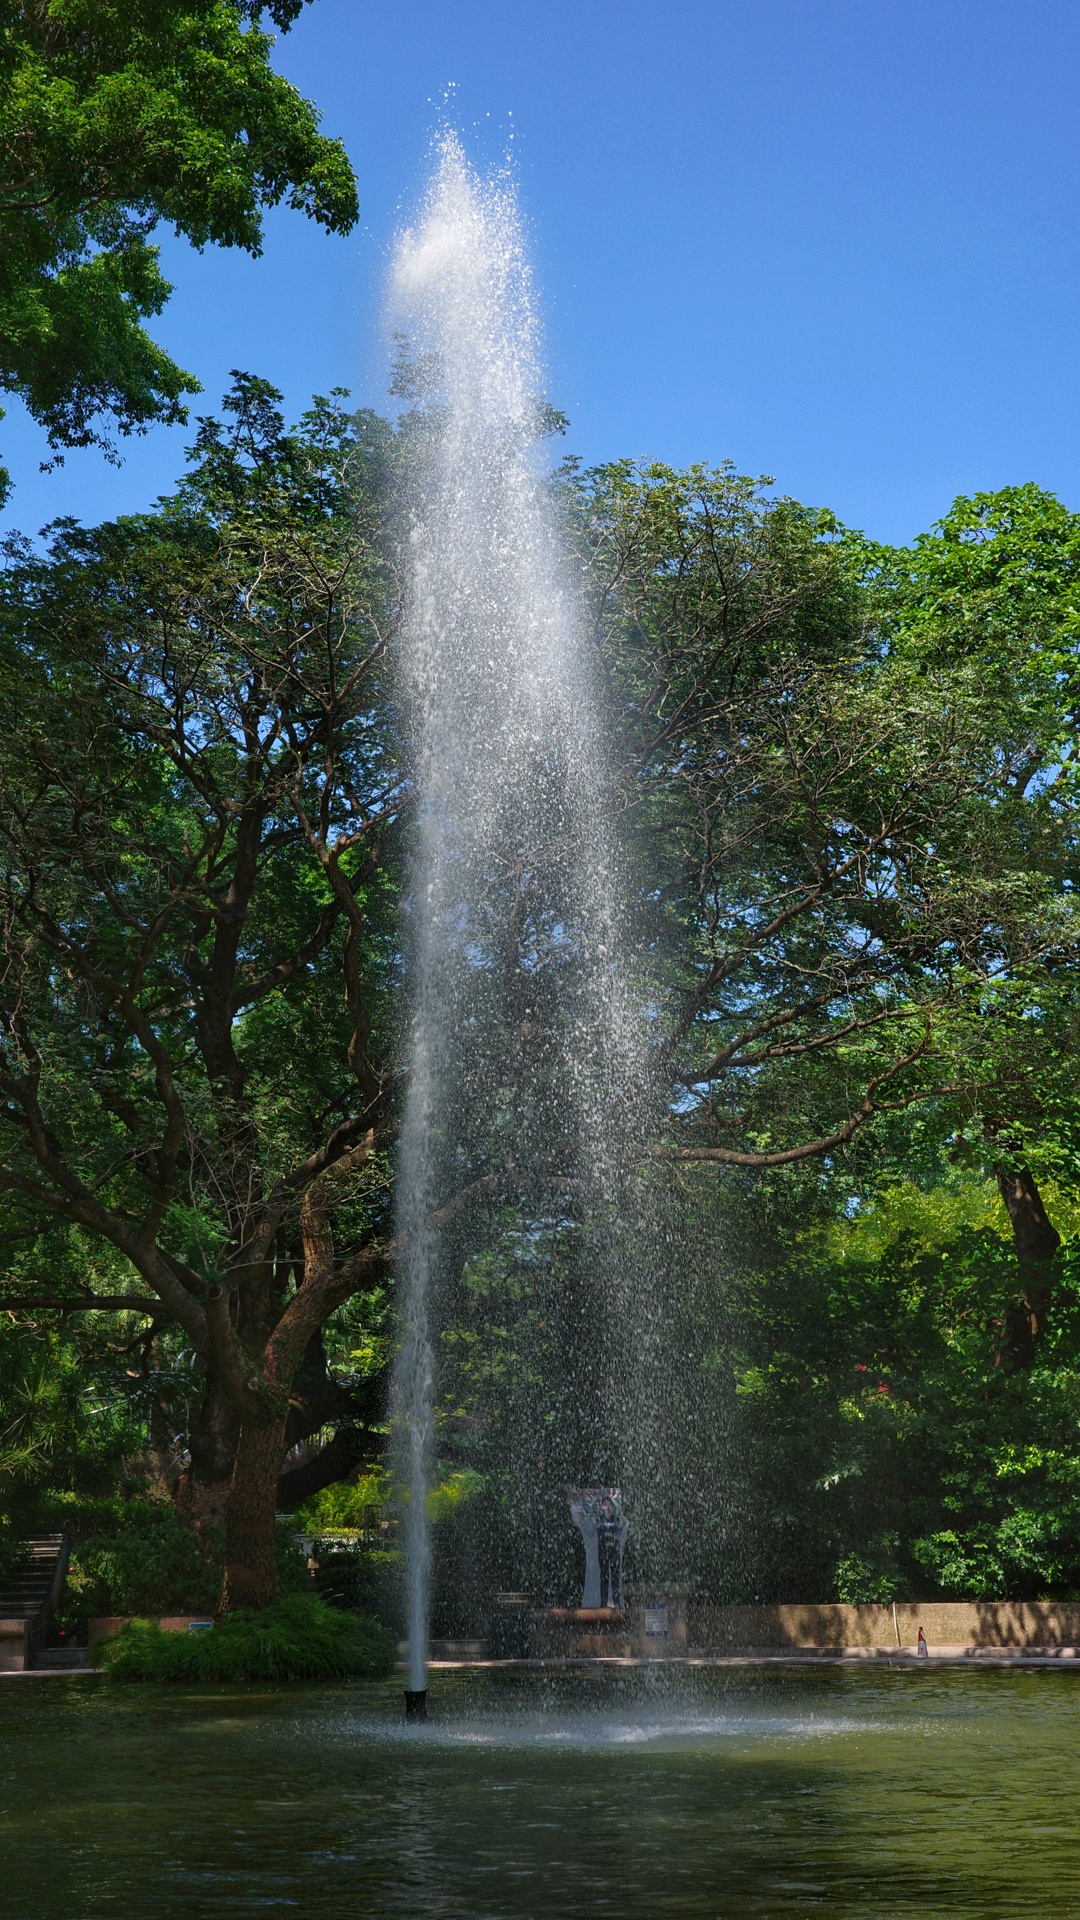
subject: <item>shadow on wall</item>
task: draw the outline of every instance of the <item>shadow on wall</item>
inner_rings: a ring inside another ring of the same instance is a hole
[[[690,1645],[701,1649],[864,1648],[881,1651],[915,1648],[920,1626],[931,1647],[1006,1648],[1080,1646],[1080,1603],[999,1602],[901,1603],[891,1606],[870,1604],[691,1606],[688,1621]]]

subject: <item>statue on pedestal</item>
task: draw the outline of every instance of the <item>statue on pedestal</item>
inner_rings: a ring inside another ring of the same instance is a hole
[[[585,1575],[581,1609],[622,1608],[622,1556],[629,1525],[623,1515],[620,1489],[601,1489],[571,1489],[569,1495],[571,1520],[581,1533],[585,1550]]]

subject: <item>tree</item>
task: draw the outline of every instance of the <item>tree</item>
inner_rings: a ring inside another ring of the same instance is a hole
[[[1036,1162],[1052,1175],[1075,1158],[1076,1112],[1071,1066],[1077,1038],[1075,904],[1080,862],[1077,828],[1077,723],[1080,716],[1077,633],[1080,592],[1080,518],[1050,494],[1030,484],[957,499],[942,521],[907,550],[868,549],[880,618],[891,652],[933,680],[977,678],[987,686],[997,719],[992,811],[973,855],[983,863],[1004,856],[1017,891],[1041,890],[1058,924],[1027,964],[1021,953],[979,1002],[977,1020],[962,1023],[962,1046],[979,1084],[975,1136],[989,1154],[1013,1233],[1019,1284],[1006,1312],[998,1358],[1012,1367],[1031,1367],[1058,1290],[1060,1236],[1047,1214],[1035,1173]]]
[[[487,976],[504,1028],[499,1041],[489,1008],[481,1021],[491,1118],[479,1092],[445,1138],[488,1198],[462,1218],[447,1264],[443,1440],[452,1462],[482,1472],[487,1494],[471,1511],[482,1536],[493,1497],[502,1498],[503,1582],[524,1556],[511,1539],[514,1487],[533,1512],[604,1442],[625,1474],[631,1449],[618,1419],[638,1437],[658,1406],[686,1438],[715,1387],[713,1432],[688,1471],[667,1479],[670,1448],[658,1446],[651,1480],[638,1445],[633,1491],[638,1517],[691,1512],[696,1488],[718,1484],[715,1434],[732,1430],[736,1395],[714,1331],[739,1317],[722,1298],[710,1332],[694,1269],[710,1265],[694,1221],[729,1204],[741,1220],[758,1208],[778,1317],[812,1274],[820,1329],[796,1322],[787,1359],[799,1380],[865,1365],[856,1326],[832,1326],[822,1303],[856,1294],[829,1287],[827,1263],[788,1258],[768,1222],[791,1190],[810,1219],[823,1184],[840,1184],[853,1206],[874,1193],[874,1169],[923,1146],[941,1176],[960,1137],[1001,1107],[1007,1058],[1029,1104],[1060,1067],[1067,1023],[1053,981],[1069,979],[1080,927],[1047,851],[1060,844],[1044,794],[1017,770],[1053,767],[1062,718],[1035,660],[1006,688],[986,655],[954,658],[908,634],[901,556],[891,556],[733,473],[619,466],[570,480],[562,495],[573,533],[590,559],[598,647],[608,675],[627,851],[634,870],[634,942],[649,974],[642,996],[662,1103],[656,1179],[619,1193],[627,1281],[617,1303],[596,1312],[615,1242],[598,1236],[602,1206],[587,1164],[554,1195],[552,1176],[568,1164],[556,1114],[558,1077],[545,1070],[574,1024],[567,946],[545,947],[543,911],[551,892],[541,857],[500,862],[515,891],[493,896]],[[802,1392],[783,1408],[799,1472],[834,1446],[833,1412]],[[879,1314],[913,1376],[923,1353],[938,1363],[949,1333]],[[1004,1328],[1001,1244],[993,1238],[977,1303],[988,1339]],[[977,1366],[959,1376],[938,1369],[969,1413],[985,1383]],[[1037,1047],[1023,1037],[1033,1003],[1058,1009]],[[702,1199],[701,1171],[724,1183],[712,1209]],[[836,1511],[842,1501],[810,1502],[804,1485],[792,1509]],[[757,1311],[752,1372],[773,1307]],[[582,1408],[604,1406],[595,1431],[583,1432]],[[790,1241],[800,1234],[795,1204],[784,1215]],[[506,1419],[508,1406],[531,1409],[531,1424]],[[464,1021],[457,1057],[475,1045]]]
[[[1077,522],[1035,488],[964,501],[909,553],[874,547],[732,475],[615,468],[586,481],[583,514],[623,750],[625,807],[643,849],[639,924],[667,978],[655,1030],[671,1106],[667,1153],[686,1186],[679,1289],[700,1323],[688,1346],[681,1431],[708,1395],[713,1417],[696,1457],[700,1484],[730,1489],[721,1517],[704,1512],[701,1525],[740,1596],[871,1598],[919,1583],[970,1594],[1060,1592],[1075,1581],[1080,1523],[1075,1500],[1075,1269],[1050,1216],[1074,1195],[1077,1134],[1072,1068],[1076,1036],[1075,580]],[[937,1231],[916,1237],[905,1222],[874,1249],[874,1225],[896,1197]],[[695,1222],[737,1220],[717,1257]],[[728,1170],[721,1194],[702,1191],[705,1168]]]
[[[226,404],[230,425],[203,420],[187,480],[161,511],[87,531],[63,522],[43,559],[23,546],[12,551],[2,612],[3,674],[0,810],[3,949],[3,1194],[12,1232],[35,1240],[34,1278],[7,1284],[6,1306],[48,1294],[51,1222],[73,1224],[116,1255],[113,1305],[178,1330],[204,1366],[207,1399],[192,1446],[191,1505],[225,1521],[225,1607],[264,1603],[274,1593],[273,1518],[285,1445],[340,1415],[322,1357],[322,1327],[342,1304],[385,1280],[386,1154],[393,1119],[386,989],[396,967],[387,858],[406,793],[385,718],[384,660],[396,586],[379,544],[386,434],[377,422],[319,401],[296,432],[286,433],[272,387],[242,375]],[[53,1306],[101,1305],[92,1280],[84,1295],[59,1274]]]
[[[64,0],[6,0],[0,11],[0,385],[22,397],[54,449],[95,444],[116,459],[109,423],[123,436],[187,418],[182,396],[199,387],[156,343],[140,322],[160,312],[171,293],[149,236],[162,219],[200,249],[209,243],[260,253],[263,209],[284,199],[332,232],[347,232],[357,217],[356,185],[342,145],[319,134],[317,112],[269,63],[273,40],[259,25],[264,17],[286,31],[306,0]]]
[[[640,931],[666,975],[666,1012],[657,1025],[659,1058],[674,1104],[673,1157],[755,1170],[839,1152],[867,1125],[916,1101],[973,1098],[976,1078],[947,1038],[997,988],[1075,952],[1077,925],[1032,847],[1049,819],[1034,773],[1051,768],[1060,741],[1059,712],[1040,698],[1047,666],[1035,662],[1022,700],[997,684],[984,657],[949,658],[896,637],[896,568],[887,582],[883,552],[841,532],[831,517],[773,498],[732,472],[621,466],[577,480],[578,508],[592,552],[600,645],[607,659],[622,742],[625,804],[642,852]]]
[[[756,1176],[768,1193],[765,1207],[730,1181],[719,1191],[694,1170],[698,1218],[690,1217],[688,1291],[697,1298],[697,1392],[733,1416],[718,1446],[708,1427],[694,1466],[709,1489],[721,1474],[728,1494],[719,1511],[702,1501],[699,1579],[728,1598],[886,1600],[895,1597],[1044,1598],[1074,1591],[1080,1567],[1080,1508],[1076,1435],[1078,1333],[1075,1255],[1068,1248],[1060,1261],[1058,1307],[1031,1366],[1011,1370],[996,1364],[1002,1317],[1015,1284],[1011,1229],[987,1170],[952,1164],[931,1110],[912,1110],[895,1123],[894,1139],[869,1143],[825,1178],[805,1167]],[[1071,1189],[1049,1188],[1064,1226],[1076,1230],[1076,1179]],[[722,1240],[719,1253],[708,1247],[708,1228]]]

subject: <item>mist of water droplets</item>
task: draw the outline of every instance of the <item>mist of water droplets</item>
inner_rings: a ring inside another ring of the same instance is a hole
[[[402,1339],[395,1377],[399,1468],[409,1486],[405,1525],[411,1687],[424,1686],[431,1556],[423,1503],[432,1467],[437,1304],[450,1227],[478,1192],[551,1208],[612,1192],[642,1108],[645,1079],[640,1017],[630,992],[623,924],[626,888],[611,835],[605,731],[578,598],[578,575],[562,544],[544,471],[538,327],[520,215],[510,181],[478,179],[454,138],[445,139],[418,222],[400,237],[392,273],[391,308],[424,392],[408,432],[409,583],[404,652],[405,703],[415,743],[419,808],[408,916],[412,1020],[398,1199]]]

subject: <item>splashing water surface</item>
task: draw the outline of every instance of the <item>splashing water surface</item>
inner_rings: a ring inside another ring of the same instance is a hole
[[[451,136],[441,146],[436,173],[417,224],[399,239],[390,290],[394,322],[406,339],[422,401],[408,421],[410,546],[405,672],[418,766],[419,816],[409,919],[412,990],[411,1059],[398,1197],[403,1335],[395,1379],[399,1453],[409,1492],[406,1526],[410,1686],[424,1685],[430,1552],[423,1506],[432,1462],[434,1317],[451,1228],[477,1195],[566,1207],[587,1190],[594,1213],[614,1191],[621,1145],[637,1122],[643,1079],[620,920],[624,887],[607,828],[607,755],[572,570],[561,545],[539,448],[544,430],[536,320],[519,212],[508,180],[480,181]]]
[[[0,1683],[0,1783],[3,1787],[4,1909],[15,1920],[100,1920],[122,1913],[189,1920],[289,1911],[328,1920],[551,1920],[594,1920],[598,1913],[643,1920],[1070,1920],[1080,1918],[1080,1807],[1075,1790],[1078,1676],[1059,1667],[1051,1672],[922,1669],[673,1670],[665,1687],[640,1672],[439,1674],[430,1725],[405,1731],[394,1684],[215,1691],[125,1688],[76,1677]]]

